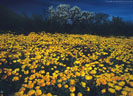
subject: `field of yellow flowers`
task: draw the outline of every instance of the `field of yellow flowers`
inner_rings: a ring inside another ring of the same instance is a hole
[[[27,36],[23,35],[3,34],[0,35],[0,90],[1,94],[5,94],[5,96],[10,96],[11,93],[15,96],[133,96],[133,37],[126,38],[108,37],[104,37],[92,35],[88,35],[60,34],[41,33],[37,34],[37,33],[32,32]]]

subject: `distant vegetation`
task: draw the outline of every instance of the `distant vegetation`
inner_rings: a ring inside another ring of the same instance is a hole
[[[97,13],[93,12],[83,11],[77,6],[75,6],[71,8],[69,5],[65,4],[59,4],[55,9],[52,5],[48,10],[45,10],[43,15],[37,14],[32,14],[32,17],[30,17],[25,13],[23,11],[22,15],[19,15],[3,7],[0,7],[0,33],[14,32],[16,34],[28,34],[33,31],[36,32],[44,31],[53,33],[57,32],[62,33],[83,34],[92,34],[104,36],[108,36],[112,35],[117,36],[133,36],[133,22],[129,21],[123,21],[121,17],[114,17],[113,15],[112,19],[109,19],[110,16],[108,14],[102,13]]]

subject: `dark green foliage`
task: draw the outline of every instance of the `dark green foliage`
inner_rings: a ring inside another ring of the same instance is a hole
[[[86,17],[89,16],[89,12],[85,11],[85,12],[78,9],[80,7],[75,7],[78,12],[79,13],[72,13],[68,12],[69,14],[66,20],[66,16],[62,17],[59,17],[59,15],[53,16],[55,17],[50,18],[51,14],[51,13],[46,10],[44,10],[44,14],[40,15],[41,14],[32,14],[32,17],[30,17],[25,13],[23,11],[22,15],[19,15],[15,13],[8,9],[1,6],[0,9],[0,33],[4,33],[11,32],[17,34],[23,34],[27,35],[31,32],[33,31],[36,32],[47,31],[45,32],[56,33],[54,32],[73,34],[91,34],[105,36],[111,36],[109,35],[118,36],[133,36],[133,22],[125,21],[121,20],[123,19],[119,17],[112,17],[112,20],[109,20],[110,15],[103,13],[95,13],[89,18]],[[79,17],[76,15],[82,15],[85,18],[79,21]],[[71,10],[66,8],[66,12]],[[62,12],[58,14],[64,14]],[[71,24],[70,22],[69,20],[71,20]],[[57,12],[56,10],[55,13]]]

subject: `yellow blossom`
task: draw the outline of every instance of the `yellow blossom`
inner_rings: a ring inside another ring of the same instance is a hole
[[[90,88],[88,86],[87,89],[88,93],[90,90]]]
[[[52,93],[47,93],[47,95],[45,96],[53,96]]]
[[[82,96],[84,95],[80,92],[78,92],[77,96]]]
[[[133,96],[133,91],[131,92],[130,93],[129,91],[128,96]]]
[[[76,77],[77,76],[80,76],[80,73],[79,72],[75,72]]]
[[[123,86],[126,84],[124,83],[126,82],[122,81],[118,83],[118,85]]]
[[[63,86],[60,84],[57,85],[59,89],[60,88]]]
[[[125,91],[121,91],[121,94],[126,96],[127,94],[127,92]]]
[[[75,93],[70,93],[70,96],[75,96]]]
[[[106,89],[102,89],[101,92],[104,93],[106,92]]]
[[[68,88],[68,85],[66,84],[65,83],[64,88]]]
[[[133,86],[133,82],[131,81],[130,80],[129,84],[132,88]]]
[[[109,88],[110,87],[114,87],[114,84],[112,83],[108,83]]]
[[[85,78],[87,80],[91,80],[92,78],[92,76],[88,75],[86,75]]]
[[[74,79],[70,79],[70,85],[74,85],[75,84],[75,80]]]
[[[122,89],[122,87],[120,86],[115,86],[115,89],[118,91]]]
[[[81,85],[82,87],[86,87],[86,83],[85,82],[81,82]]]
[[[12,81],[18,81],[19,79],[20,78],[16,76],[14,77],[13,77]]]
[[[27,95],[30,96],[32,96],[35,92],[35,90],[29,90]]]
[[[75,92],[76,89],[75,86],[70,86],[72,87],[69,87],[70,92]]]
[[[111,88],[108,88],[108,91],[111,93],[115,93],[115,89]]]
[[[42,93],[42,92],[39,88],[37,91],[36,89],[35,95],[41,95]]]
[[[83,71],[81,71],[80,74],[81,76],[85,76],[85,72]]]
[[[89,72],[92,74],[96,74],[96,70],[93,70]]]

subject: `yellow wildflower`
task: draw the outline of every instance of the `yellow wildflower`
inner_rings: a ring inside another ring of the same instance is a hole
[[[118,85],[123,86],[126,84],[124,83],[126,82],[122,81],[118,83]]]
[[[53,96],[52,93],[47,93],[47,95],[45,96]]]
[[[16,96],[24,96],[23,92],[17,92],[13,95]]]
[[[106,92],[106,89],[102,89],[101,92],[104,93]]]
[[[75,84],[75,80],[74,79],[70,79],[70,85],[74,85]]]
[[[114,84],[112,83],[108,83],[109,88],[110,87],[114,87]]]
[[[60,84],[57,85],[59,89],[60,88],[63,86]]]
[[[79,72],[75,72],[76,77],[77,76],[80,76],[80,73]]]
[[[111,88],[108,88],[108,91],[111,93],[115,93],[115,89]]]
[[[92,78],[92,76],[88,75],[86,75],[85,78],[87,80],[91,80]]]
[[[37,54],[36,59],[41,59],[41,57],[42,56],[38,55]]]
[[[130,93],[129,91],[128,96],[133,96],[133,91],[131,92]]]
[[[75,93],[70,93],[70,96],[75,96]]]
[[[90,90],[90,88],[88,86],[87,89],[88,93]]]
[[[42,93],[42,92],[39,88],[37,91],[36,89],[35,95],[41,95]]]
[[[86,87],[86,83],[85,82],[81,82],[81,85],[82,87]]]
[[[30,96],[32,96],[35,92],[35,90],[29,90],[27,95]]]
[[[81,71],[80,74],[81,76],[85,76],[85,72],[83,71]]]
[[[40,89],[40,86],[36,86],[35,89],[38,90]]]
[[[64,88],[68,88],[68,85],[66,84],[65,83]]]
[[[77,96],[82,96],[84,95],[80,92],[78,92]]]
[[[75,86],[70,86],[72,87],[69,87],[70,92],[75,92],[76,89]]]
[[[96,70],[93,70],[89,72],[92,74],[96,74]]]
[[[115,86],[115,89],[118,91],[122,89],[122,87],[120,86]]]
[[[16,76],[14,77],[13,77],[12,81],[18,81],[19,79],[20,78]]]
[[[131,81],[130,80],[129,84],[132,88],[133,86],[133,82]]]
[[[125,96],[127,95],[127,92],[125,91],[121,91],[122,95],[126,95]]]

